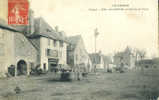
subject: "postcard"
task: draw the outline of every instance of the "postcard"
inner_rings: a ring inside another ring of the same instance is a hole
[[[0,100],[159,100],[159,90],[158,86],[159,82],[159,55],[158,8],[158,0],[0,0]]]

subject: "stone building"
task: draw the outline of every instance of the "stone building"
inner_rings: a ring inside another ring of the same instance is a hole
[[[89,54],[90,58],[95,69],[104,69],[105,68],[104,57],[103,59],[104,56],[100,53],[91,53],[93,54]]]
[[[127,47],[123,52],[119,52],[114,55],[114,64],[118,67],[128,67],[126,68],[131,69],[135,67],[135,63],[136,59],[134,58],[136,58],[129,47]]]
[[[64,32],[59,32],[55,30],[48,24],[47,24],[43,18],[36,18],[33,23],[34,31],[29,37],[29,38],[32,43],[38,50],[38,55],[37,55],[39,59],[38,58],[38,62],[41,68],[45,71],[52,70],[57,68],[57,66],[65,68],[64,66],[68,65],[67,64],[67,57],[66,53],[67,45],[66,37]]]
[[[78,71],[76,70],[84,72],[90,72],[92,69],[92,63],[87,52],[85,48],[84,42],[81,36],[82,35],[76,35],[78,36],[74,36],[68,37],[68,40],[69,44],[67,48],[67,56],[68,54],[67,58],[67,62],[70,67],[71,65],[71,67],[73,71]]]
[[[66,33],[55,30],[49,25],[45,22],[43,18],[34,18],[33,16],[33,12],[31,9],[29,12],[29,25],[19,25],[21,26],[15,25],[8,25],[6,21],[0,19],[0,62],[1,66],[0,70],[1,76],[4,76],[11,71],[11,67],[12,69],[12,74],[17,75],[24,75],[28,74],[29,75],[31,71],[31,68],[35,68],[36,66],[40,66],[42,70],[48,71],[50,68],[50,70],[57,67],[57,66],[62,67],[67,65],[67,43],[65,34]]]
[[[31,66],[36,65],[37,59],[37,49],[33,46],[31,42],[24,34],[23,30],[18,29],[14,27],[8,25],[5,21],[1,20],[0,21],[0,67],[1,65],[0,70],[1,77],[6,75],[6,73],[9,73],[9,69],[10,67],[14,68],[14,75],[24,75],[28,74],[29,76]]]

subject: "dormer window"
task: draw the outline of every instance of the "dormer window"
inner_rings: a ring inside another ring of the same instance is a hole
[[[46,30],[47,32],[51,32],[51,30],[47,28]]]

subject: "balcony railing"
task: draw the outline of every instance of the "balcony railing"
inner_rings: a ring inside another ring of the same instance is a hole
[[[57,50],[47,49],[46,50],[46,55],[49,57],[58,57],[58,51]]]

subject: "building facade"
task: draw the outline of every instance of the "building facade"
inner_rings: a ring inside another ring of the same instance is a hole
[[[103,59],[104,56],[100,54],[102,53],[93,53],[88,55],[90,56],[90,57],[94,67],[94,69],[104,69],[105,68],[104,57]]]
[[[84,43],[82,38],[81,35],[76,35],[78,36],[73,36],[68,38],[69,44],[67,48],[67,56],[68,54],[67,58],[67,62],[69,66],[70,65],[72,69],[72,70],[76,71],[77,70],[83,72],[90,72],[92,69],[92,63],[86,50],[85,49]]]
[[[14,76],[17,75],[29,75],[31,66],[36,65],[37,59],[37,51],[36,49],[27,38],[23,33],[16,29],[12,27],[4,23],[6,22],[1,21],[0,24],[0,65],[1,65],[0,69],[1,77],[6,76],[6,73],[10,73],[10,67],[13,67],[12,74],[12,76],[14,71]]]
[[[5,21],[1,20],[0,21],[0,62],[1,66],[0,70],[1,76],[6,76],[7,74],[6,73],[12,74],[13,76],[18,75],[29,75],[31,71],[31,69],[40,66],[41,69],[45,71],[51,70],[58,67],[62,67],[67,65],[67,44],[66,37],[64,32],[58,32],[54,30],[41,18],[37,18],[29,17],[30,24],[26,26],[24,26],[8,25]]]
[[[66,37],[65,37],[64,33],[57,32],[50,27],[42,18],[38,18],[34,20],[34,26],[35,28],[33,34],[29,36],[29,38],[32,42],[32,44],[36,46],[38,49],[39,54],[38,55],[38,62],[41,68],[45,71],[52,70],[58,67],[66,66],[67,65],[67,61],[66,59],[67,57],[66,52],[67,46],[67,42],[65,40]]]

